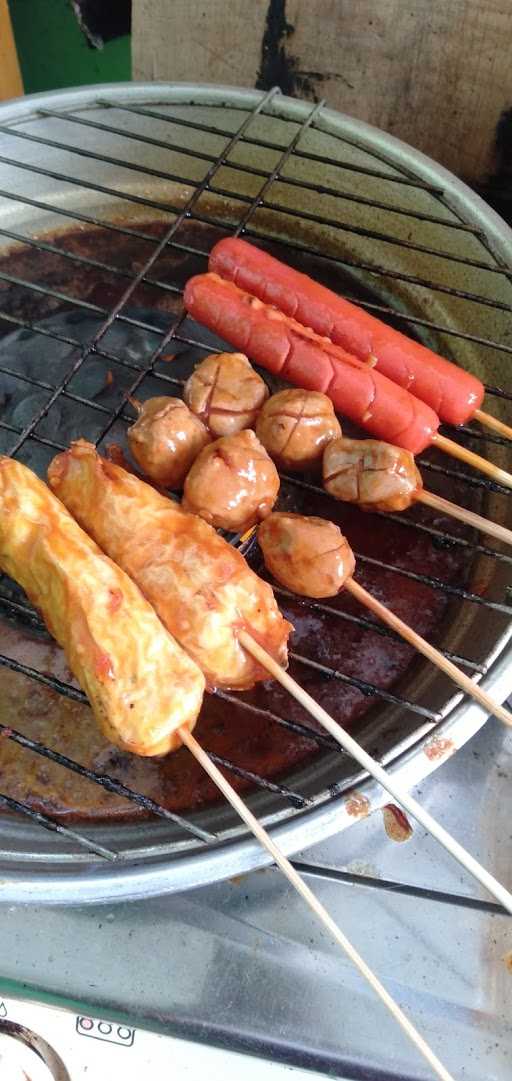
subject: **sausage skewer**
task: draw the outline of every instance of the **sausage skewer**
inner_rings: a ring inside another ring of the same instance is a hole
[[[364,362],[279,310],[266,304],[214,272],[189,278],[184,293],[185,309],[197,320],[266,369],[299,386],[328,394],[337,410],[378,438],[384,439],[416,454],[431,445],[463,461],[508,487],[512,487],[512,474],[438,433],[439,418],[431,407],[389,379],[376,369],[373,355]]]
[[[147,485],[111,463],[104,463],[91,444],[80,441],[49,464],[50,485],[84,528],[129,572],[155,606],[164,625],[174,626],[177,638],[200,665],[210,681],[213,651],[204,645],[203,635],[208,614],[198,585],[205,565],[209,587],[207,602],[215,621],[206,625],[206,638],[216,635],[222,638],[222,661],[216,660],[224,685],[247,686],[270,673],[323,724],[327,718],[338,741],[407,809],[429,830],[430,817],[368,754],[285,673],[279,662],[286,661],[285,641],[291,626],[277,613],[272,590],[247,568],[242,591],[236,592],[237,578],[233,575],[227,557],[212,560],[213,538],[246,565],[241,552],[236,552],[199,518],[182,511]],[[512,913],[512,896],[436,823],[434,836]],[[235,589],[237,605],[242,605],[236,625],[228,620],[224,634],[222,611],[226,603],[223,592],[226,582],[229,590]],[[185,580],[171,573],[173,533],[180,543],[179,556],[185,572]],[[243,601],[243,592],[255,592],[257,620],[252,604]],[[238,650],[243,651],[253,664],[241,666]],[[276,660],[260,642],[270,643],[280,661]],[[154,532],[161,532],[157,548],[152,548]],[[162,529],[170,545],[172,549],[162,548]],[[140,562],[133,562],[133,551],[140,552]],[[502,719],[512,722],[504,710]],[[469,681],[474,693],[478,689]]]
[[[209,257],[209,268],[266,303],[271,304],[321,335],[325,335],[364,362],[371,356],[378,370],[433,408],[443,422],[459,425],[473,419],[512,439],[512,428],[480,409],[486,389],[479,379],[388,325],[355,304],[344,299],[306,275],[281,262],[262,250],[238,238],[226,238],[215,245]]]
[[[303,899],[331,936],[342,949],[372,988],[439,1079],[443,1081],[454,1081],[452,1076],[440,1061],[421,1035],[364,960],[307,884],[253,814],[190,732],[185,728],[181,734],[184,743],[251,831],[259,842],[269,853],[274,861],[290,883]]]
[[[355,440],[341,436],[328,444],[323,453],[323,469],[324,487],[328,494],[338,500],[356,504],[366,511],[403,511],[415,502],[420,502],[440,512],[451,516],[505,544],[512,545],[512,531],[423,488],[422,478],[411,454],[382,441],[372,440]]]

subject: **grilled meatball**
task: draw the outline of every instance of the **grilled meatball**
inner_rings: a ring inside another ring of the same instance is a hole
[[[358,504],[364,511],[401,511],[407,509],[414,501],[423,486],[422,479],[410,452],[381,441],[340,438],[326,448],[323,461],[323,478],[326,491],[339,500]]]
[[[199,515],[214,526],[235,532],[242,531],[259,522],[269,514],[277,498],[280,483],[277,470],[253,431],[246,430],[234,435],[219,439],[205,448],[197,458],[187,477],[184,488],[183,509]]]
[[[334,596],[342,589],[346,579],[354,573],[355,561],[350,546],[338,527],[332,522],[316,517],[305,517],[295,513],[272,513],[258,528],[258,539],[267,568],[278,582],[295,593],[314,598],[322,598]]]
[[[215,438],[231,435],[253,426],[260,410],[268,395],[268,389],[262,378],[255,372],[246,356],[240,353],[224,353],[210,355],[196,368],[185,385],[184,398],[192,412],[200,418]]]
[[[288,389],[280,392],[270,398],[261,411],[256,424],[257,435],[271,457],[280,467],[290,472],[298,472],[320,465],[325,447],[333,440],[341,436],[341,427],[335,415],[331,400],[322,393],[300,389]]]
[[[200,419],[192,413],[182,400],[174,397],[155,397],[147,401],[141,406],[138,418],[128,431],[128,442],[134,458],[145,474],[158,485],[170,488],[181,488],[188,472],[198,454],[210,441],[210,435]]]

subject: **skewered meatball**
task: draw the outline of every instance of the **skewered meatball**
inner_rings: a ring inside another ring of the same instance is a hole
[[[314,598],[323,598],[333,596],[341,590],[347,578],[354,574],[355,560],[350,546],[338,527],[332,522],[316,517],[305,517],[295,513],[272,513],[258,528],[258,539],[267,568],[282,585],[298,594]]]
[[[214,438],[231,435],[253,426],[260,409],[268,396],[268,389],[262,378],[255,372],[246,356],[240,353],[223,353],[210,355],[196,368],[185,385],[184,398],[192,412],[198,416],[209,429]]]
[[[257,421],[256,429],[257,435],[272,458],[280,467],[291,472],[298,472],[320,465],[324,449],[331,441],[341,436],[341,427],[335,415],[331,400],[322,393],[298,389],[283,390],[272,397],[263,407]]]
[[[170,488],[182,488],[187,473],[199,453],[210,441],[210,435],[200,419],[192,413],[181,399],[170,397],[157,397],[148,400],[142,406],[138,406],[140,412],[136,421],[128,431],[128,442],[133,456],[146,475],[157,484]]]
[[[340,500],[359,504],[362,510],[399,511],[407,509],[414,501],[423,484],[413,456],[410,452],[381,441],[340,438],[326,448],[323,461],[323,472],[324,486],[328,493]]]
[[[242,531],[257,523],[269,514],[276,500],[279,489],[279,477],[274,465],[252,430],[245,430],[237,434],[222,438],[209,445],[200,453],[188,475],[185,483],[183,503],[184,509],[199,515],[214,526],[235,532]]]

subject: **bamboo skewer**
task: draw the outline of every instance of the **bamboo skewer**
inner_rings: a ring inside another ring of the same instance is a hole
[[[242,630],[239,634],[239,642],[334,738],[383,788],[461,864],[508,912],[512,915],[512,894],[448,833],[412,796],[365,751],[350,734],[343,729],[248,633]]]
[[[506,424],[497,418],[477,408],[473,416],[473,419],[478,420],[483,425],[512,440],[512,427]]]
[[[418,1031],[367,964],[281,850],[272,839],[188,729],[182,728],[178,732],[185,745],[214,782],[263,847],[269,852],[276,864],[296,891],[300,894],[311,910],[342,949],[390,1012],[407,1036],[430,1066],[435,1075],[442,1081],[454,1081],[452,1076],[443,1065]]]
[[[423,489],[415,496],[415,500],[465,523],[485,534],[508,545],[512,545],[512,530],[505,527],[469,510],[451,502],[438,495]]]
[[[497,483],[507,487],[512,488],[512,474],[502,469],[490,461],[460,445],[453,440],[441,435],[437,431],[432,438],[432,445],[446,453],[466,463],[489,476]]]
[[[434,664],[458,685],[464,692],[468,694],[489,713],[492,714],[507,725],[512,727],[512,714],[504,707],[495,702],[483,689],[440,652],[373,596],[352,578],[348,578],[345,583],[345,587],[352,595]]]

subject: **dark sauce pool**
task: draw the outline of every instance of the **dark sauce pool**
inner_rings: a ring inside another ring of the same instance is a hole
[[[434,642],[441,636],[449,599],[444,592],[365,561],[375,559],[452,584],[462,585],[469,573],[469,551],[393,520],[370,516],[294,484],[283,482],[279,507],[327,517],[339,524],[358,556],[357,580],[422,634]],[[16,250],[0,262],[3,273],[55,289],[70,300],[53,297],[0,281],[0,309],[21,321],[39,323],[65,337],[72,327],[88,336],[101,324],[102,312],[117,302],[155,247],[147,240],[85,227],[44,238],[68,253],[104,262],[124,273],[124,277],[28,247]],[[112,748],[97,731],[90,709],[3,667],[0,671],[0,721],[89,767],[111,775],[175,811],[195,809],[217,798],[216,790],[186,749],[160,760],[139,759]],[[208,695],[195,732],[205,748],[245,769],[277,781],[322,753],[316,742],[279,724],[267,712],[313,727],[313,722],[280,687],[267,681],[240,697],[251,709]],[[364,613],[347,593],[323,605],[279,597],[284,614],[295,626],[291,650],[345,676],[367,682],[386,692],[395,687],[417,657],[406,644],[335,615],[326,609],[365,617]],[[0,736],[0,788],[7,794],[58,816],[99,819],[134,815],[134,806]],[[4,366],[7,352],[10,369],[55,385],[78,355],[74,347],[25,330],[13,332],[13,323],[0,318]],[[345,727],[358,727],[369,708],[379,709],[379,699],[356,686],[292,659],[290,671]],[[185,221],[174,239],[184,248],[167,247],[151,269],[151,279],[181,287],[190,275],[205,270],[205,259],[186,250],[187,246],[205,251],[224,234],[223,230]],[[0,651],[68,679],[61,653],[46,634],[33,626],[1,617]],[[137,373],[98,357],[89,360],[70,387],[77,395],[115,409]],[[81,403],[55,403],[36,431],[64,443],[80,435],[96,439],[108,418]],[[19,427],[44,405],[50,392],[13,378],[0,377],[0,419]],[[160,337],[117,323],[103,340],[102,347],[143,367]],[[126,310],[140,318],[151,316],[164,328],[180,303],[176,294],[145,282],[134,291]],[[355,294],[355,284],[339,270],[326,275],[324,263],[274,246],[271,251],[337,289]],[[180,379],[204,353],[171,343],[171,359],[159,361],[156,370]],[[31,441],[24,447],[21,458],[42,475],[53,451]],[[145,222],[129,226],[155,238],[163,234],[166,224]],[[435,490],[456,501],[461,496],[454,481],[445,477]],[[137,393],[143,398],[167,391],[149,377]],[[452,520],[436,519],[435,526],[465,537],[467,531]],[[22,601],[19,591],[4,578],[0,591]],[[409,516],[432,524],[432,513],[417,507]],[[120,421],[108,438],[122,442],[126,425]],[[236,789],[246,790],[250,782],[228,773]],[[249,559],[256,570],[262,569],[257,547]],[[77,310],[77,298],[102,310]],[[9,451],[9,433],[1,432],[2,450]],[[189,326],[190,336],[197,338],[203,332]],[[360,298],[371,296],[359,288]]]

